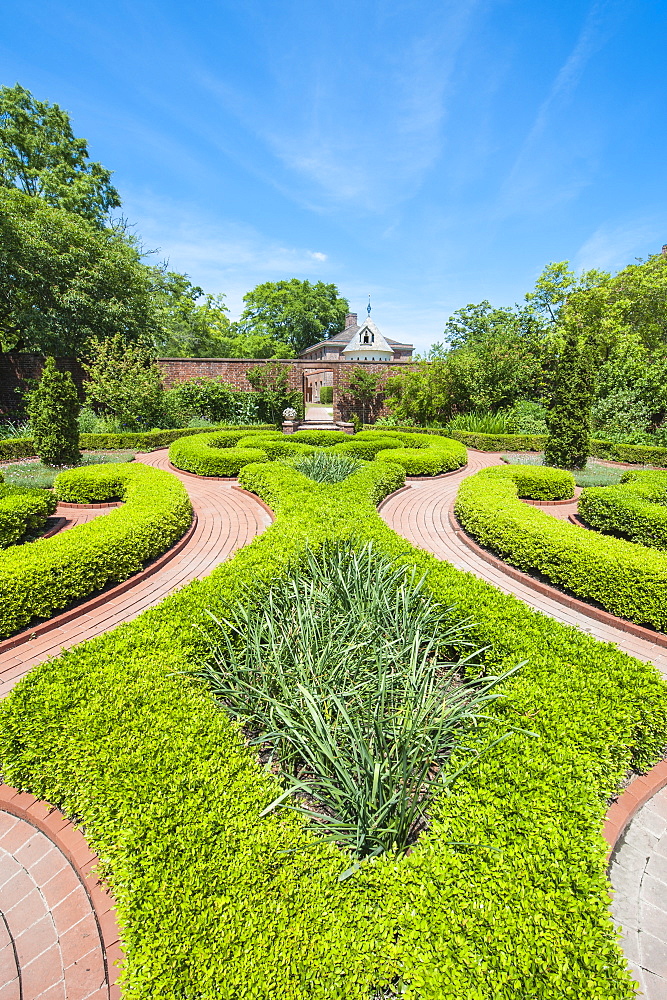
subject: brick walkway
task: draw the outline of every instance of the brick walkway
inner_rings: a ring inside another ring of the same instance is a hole
[[[82,840],[72,861],[45,831],[3,809],[0,801],[0,1000],[112,1000],[120,995],[114,984],[116,976],[109,949],[104,947],[100,931],[100,919],[116,924],[111,911],[101,914],[92,907],[90,895],[94,888],[81,880],[90,864],[88,850],[79,832],[69,829],[71,841]],[[156,573],[103,604],[88,610],[85,602],[75,618],[56,629],[0,654],[0,697],[4,695],[33,665],[62,650],[133,618],[191,580],[203,577],[268,526],[272,518],[252,497],[232,490],[231,483],[214,482],[182,476],[198,519],[196,529],[185,546]],[[55,516],[67,518],[62,531],[109,512],[103,509],[58,508]],[[168,469],[166,449],[136,458],[155,467]],[[104,941],[118,939],[110,931]],[[37,803],[37,807],[48,813],[47,806]],[[72,826],[61,818],[63,826]]]
[[[391,497],[382,507],[380,513],[386,523],[404,537],[425,550],[517,597],[533,608],[569,625],[575,626],[603,641],[610,641],[637,658],[654,663],[663,675],[667,677],[667,649],[596,620],[555,600],[531,590],[530,585],[517,581],[470,550],[452,529],[449,520],[449,511],[462,479],[488,466],[501,464],[500,454],[469,451],[469,467],[443,479],[410,483],[410,488]],[[634,817],[616,849],[609,872],[613,895],[612,914],[622,934],[622,944],[632,972],[641,985],[638,996],[651,1000],[667,1000],[667,789],[662,789]],[[548,514],[565,520],[577,510],[575,503],[541,508]]]

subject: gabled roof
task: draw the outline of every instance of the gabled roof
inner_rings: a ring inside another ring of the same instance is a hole
[[[393,350],[371,318],[369,316],[356,331],[346,346],[343,350],[342,354],[348,354],[366,351],[373,351],[393,354]],[[371,343],[364,343],[364,338],[367,334]]]

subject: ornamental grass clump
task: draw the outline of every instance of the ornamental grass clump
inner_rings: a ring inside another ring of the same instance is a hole
[[[259,747],[262,760],[283,779],[285,790],[263,811],[262,816],[283,805],[308,817],[322,835],[347,850],[356,859],[376,856],[388,850],[404,851],[427,824],[429,804],[464,770],[472,756],[463,752],[461,739],[467,728],[476,723],[485,704],[497,697],[498,677],[465,679],[480,651],[467,638],[470,621],[448,624],[452,613],[429,596],[414,571],[376,553],[370,544],[357,550],[349,543],[325,546],[318,555],[309,549],[302,567],[270,590],[260,604],[239,602],[228,620],[216,620],[207,630],[212,653],[202,672],[216,697],[235,720],[242,721],[250,744]],[[449,761],[455,749],[459,751],[455,767]]]
[[[334,453],[327,449],[323,449],[290,463],[295,469],[316,482],[332,484],[342,482],[359,469],[361,465],[359,461],[351,457]]]

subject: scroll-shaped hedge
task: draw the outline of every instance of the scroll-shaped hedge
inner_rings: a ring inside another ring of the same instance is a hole
[[[572,478],[569,473],[528,466],[507,466],[484,470],[464,480],[459,489],[454,511],[462,526],[481,544],[521,569],[540,573],[554,584],[585,600],[597,602],[605,609],[628,620],[663,631],[667,630],[667,555],[624,540],[602,535],[554,518],[540,509],[522,503],[518,496],[542,499],[556,499],[544,496],[544,473],[551,473],[555,484],[552,493],[558,493],[557,476]],[[564,478],[559,492],[563,495],[566,483]]]
[[[88,596],[111,582],[121,581],[141,569],[143,564],[168,549],[187,530],[193,514],[186,490],[174,475],[139,464],[129,463],[82,467],[61,473],[55,480],[55,494],[62,501],[93,503],[121,499],[122,506],[99,518],[48,539],[43,539],[0,553],[0,636],[7,636],[38,618],[47,618],[77,599]]]
[[[14,486],[5,484],[0,473],[0,549],[13,545],[27,534],[37,534],[43,527],[47,519],[55,510],[57,503],[55,496],[50,492],[42,489]]]
[[[658,549],[667,550],[667,472],[633,471],[624,474],[618,486],[588,488],[583,491],[579,499],[578,512],[588,525],[600,531],[616,534],[635,542]]]
[[[251,463],[264,462],[290,454],[308,454],[314,449],[303,443],[293,443],[296,435],[286,436],[280,432],[261,430],[255,433],[245,429],[221,431],[181,438],[173,442],[169,450],[169,460],[176,468],[202,476],[221,477],[236,477],[242,468]]]
[[[436,475],[443,472],[452,471],[465,465],[467,461],[467,452],[464,445],[450,438],[426,434],[394,432],[384,429],[376,431],[364,431],[355,435],[350,443],[337,445],[335,451],[353,451],[364,442],[372,443],[378,440],[394,442],[370,456],[382,460],[394,462],[404,468],[407,475],[422,476]]]

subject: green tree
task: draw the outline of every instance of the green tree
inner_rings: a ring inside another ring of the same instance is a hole
[[[382,380],[382,375],[360,368],[354,368],[350,375],[346,394],[352,403],[360,405],[362,410],[362,419],[364,423],[369,422],[379,398]]]
[[[594,394],[594,374],[588,349],[580,344],[580,333],[572,323],[567,329],[564,346],[557,366],[554,390],[546,420],[548,431],[544,459],[546,465],[569,469],[584,468],[589,454],[591,406]]]
[[[281,423],[283,410],[289,407],[296,409],[298,413],[303,413],[303,399],[300,390],[289,389],[289,378],[294,368],[277,363],[266,362],[266,364],[254,366],[245,373],[248,380],[253,389],[257,393],[260,413],[260,418],[268,422]]]
[[[17,188],[29,196],[41,198],[54,207],[77,213],[97,225],[103,225],[110,210],[121,206],[120,197],[110,181],[111,172],[98,163],[89,160],[86,140],[74,136],[68,113],[55,104],[35,100],[31,93],[17,83],[14,87],[0,87],[0,185]]]
[[[70,373],[58,371],[53,357],[48,357],[38,384],[27,396],[27,411],[30,421],[36,452],[44,464],[54,467],[66,465],[75,465],[80,461],[78,419],[80,404],[75,386]]]
[[[570,269],[568,261],[549,263],[538,278],[533,291],[526,294],[525,298],[531,308],[535,311],[553,327],[560,325],[561,316],[570,295],[578,291],[584,291],[605,283],[610,277],[609,273],[595,269],[583,271],[579,277]]]
[[[159,426],[163,421],[165,410],[164,392],[160,370],[150,350],[140,345],[128,343],[118,334],[104,341],[99,341],[93,345],[91,357],[84,365],[88,378],[84,384],[87,402],[99,413],[115,417],[122,427],[131,431],[150,429]]]
[[[243,297],[246,306],[237,326],[238,334],[259,334],[289,344],[297,354],[320,340],[327,339],[343,329],[346,314],[349,308],[347,300],[339,296],[337,287],[333,284],[326,284],[321,281],[313,284],[306,280],[291,279],[286,281],[268,282],[259,285]]]
[[[51,207],[41,199],[31,197],[17,190],[0,187],[0,343],[3,350],[28,350],[59,355],[81,355],[92,338],[106,339],[120,333],[126,341],[152,340],[155,332],[155,312],[151,295],[152,281],[149,269],[141,263],[137,250],[119,234],[109,229],[99,229],[74,213]]]

